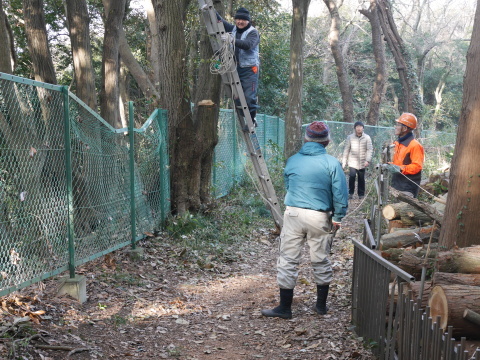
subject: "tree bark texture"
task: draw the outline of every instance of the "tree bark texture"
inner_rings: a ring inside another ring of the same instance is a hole
[[[372,42],[374,57],[376,65],[375,70],[375,80],[373,86],[369,109],[366,119],[366,124],[371,125],[377,125],[378,123],[380,111],[380,106],[385,95],[386,89],[385,82],[386,84],[387,73],[386,69],[385,48],[382,34],[382,30],[380,25],[378,11],[378,6],[376,0],[370,0],[370,8],[367,10],[359,10],[370,22],[372,34]]]
[[[210,64],[208,60],[212,58],[213,52],[208,35],[205,28],[201,28],[199,46],[200,64],[196,72],[198,76],[194,97],[195,105],[193,116],[196,139],[192,163],[196,171],[192,171],[189,189],[189,198],[193,200],[191,206],[195,210],[199,210],[202,204],[207,204],[211,201],[210,194],[214,149],[218,141],[218,124],[220,97],[222,82],[220,76],[212,74],[209,70]],[[218,7],[221,5],[219,1],[214,1],[214,5]],[[203,102],[204,105],[198,105]]]
[[[478,85],[480,81],[480,3],[479,1],[476,10],[471,42],[467,54],[467,63],[464,81],[462,109],[459,121],[454,155],[451,163],[449,195],[445,210],[445,223],[441,231],[440,243],[448,248],[456,246],[463,247],[480,244],[480,226],[478,226],[478,215],[480,208],[480,153],[478,149],[478,139],[480,135],[480,126],[477,125],[480,118],[480,89]]]
[[[451,273],[480,274],[480,247],[475,246],[467,248],[455,250],[438,252],[434,258],[429,257],[427,269],[429,271],[435,271]],[[417,256],[413,252],[409,251],[403,254],[398,266],[417,278],[421,272],[422,264],[424,263],[424,259]]]
[[[440,233],[437,228],[438,227],[429,226],[420,228],[404,230],[399,230],[382,236],[380,242],[380,249],[384,250],[396,247],[400,247],[417,246],[428,242],[433,230],[433,236],[432,241],[437,242]]]
[[[160,62],[161,60],[159,54],[159,40],[158,31],[159,31],[155,13],[154,4],[153,5],[154,0],[148,0],[144,2],[146,10],[147,18],[149,26],[148,29],[150,36],[147,37],[150,42],[148,49],[147,54],[152,70],[150,79],[152,84],[157,88],[160,82]]]
[[[75,78],[76,88],[76,95],[90,107],[93,111],[97,112],[97,97],[95,85],[95,75],[92,62],[92,54],[91,50],[89,26],[90,22],[86,1],[84,0],[66,0],[66,12],[68,23],[71,44]]]
[[[124,64],[126,66],[145,96],[148,100],[152,101],[154,107],[157,107],[159,100],[160,96],[147,74],[142,67],[135,58],[127,41],[125,33],[122,26],[119,31],[119,53]]]
[[[159,39],[159,56],[161,60],[159,69],[160,81],[158,90],[160,95],[160,106],[168,111],[169,121],[171,169],[171,197],[172,211],[181,214],[198,205],[198,200],[190,198],[190,191],[189,187],[193,173],[192,169],[198,159],[192,150],[196,145],[197,134],[190,107],[188,91],[186,55],[187,49],[184,33],[184,24],[189,0],[172,1],[168,0],[155,0],[153,1]]]
[[[328,37],[330,46],[335,62],[337,78],[341,94],[342,99],[343,121],[353,123],[354,119],[353,100],[352,93],[350,87],[348,75],[344,60],[342,53],[342,47],[340,41],[340,29],[341,21],[338,9],[335,0],[323,0],[328,9],[330,14],[331,20],[330,32]]]
[[[310,4],[310,0],[292,0],[293,10],[291,35],[290,40],[290,68],[288,94],[288,106],[285,118],[285,157],[289,157],[299,150],[303,143],[301,127],[302,123],[303,65],[304,61],[303,56],[308,9]]]
[[[480,312],[480,287],[463,285],[436,285],[431,291],[428,303],[431,309],[430,315],[434,320],[437,316],[441,316],[440,324],[440,328],[445,329],[449,326],[453,326],[453,336],[459,337],[464,336],[473,339],[480,339],[480,329],[479,325],[473,323],[463,318],[464,310],[469,309],[475,312]]]
[[[48,43],[45,19],[43,8],[43,0],[23,0],[23,5],[25,24],[25,31],[26,33],[28,46],[32,60],[35,80],[48,83],[57,84],[55,71]]]
[[[14,57],[14,52],[12,48],[13,38],[11,32],[9,29],[8,21],[5,13],[3,9],[3,5],[0,0],[0,44],[3,44],[0,48],[0,71],[5,73],[12,74],[13,70]]]
[[[415,208],[409,204],[402,202],[398,203],[392,203],[387,205],[382,209],[382,213],[385,218],[389,220],[401,219],[405,217],[406,218],[416,219],[420,220],[424,222],[431,221],[431,218]]]
[[[379,18],[383,33],[396,64],[399,77],[402,86],[403,96],[403,112],[410,112],[415,114],[420,121],[423,105],[421,100],[417,76],[413,63],[403,40],[399,34],[394,20],[391,8],[391,3],[387,0],[377,0]]]
[[[480,313],[473,311],[469,309],[465,309],[464,313],[463,314],[463,318],[479,326],[479,330],[480,328]]]
[[[119,108],[119,71],[120,67],[119,50],[119,41],[125,9],[125,0],[103,0],[105,11],[105,28],[103,49],[102,70],[101,111],[101,116],[111,125],[115,128],[121,128],[122,125]]]
[[[475,286],[480,286],[480,274],[473,274],[453,273],[449,273],[436,271],[433,275],[432,281],[434,285],[448,285],[453,284]]]
[[[389,186],[389,193],[394,197],[399,200],[409,204],[413,207],[424,213],[429,216],[433,220],[435,220],[438,225],[441,225],[443,220],[444,215],[439,212],[433,207],[429,204],[423,202],[415,198],[412,198],[407,196],[395,189]]]

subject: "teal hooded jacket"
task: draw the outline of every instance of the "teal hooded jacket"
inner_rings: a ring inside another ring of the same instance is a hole
[[[340,163],[336,158],[326,153],[326,149],[320,143],[312,142],[306,142],[302,147],[299,152],[289,158],[284,171],[285,184],[287,191],[284,203],[288,206],[310,209],[319,211],[332,212],[332,221],[340,222],[345,215],[348,207],[348,189],[344,172]]]

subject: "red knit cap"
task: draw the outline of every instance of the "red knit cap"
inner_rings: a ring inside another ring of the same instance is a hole
[[[308,141],[322,143],[328,143],[330,139],[328,126],[323,122],[321,121],[314,121],[306,127],[305,135],[305,139]]]

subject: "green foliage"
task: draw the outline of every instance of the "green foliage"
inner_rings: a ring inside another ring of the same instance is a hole
[[[260,52],[261,61],[260,72],[260,77],[258,93],[262,113],[277,116],[284,116],[287,102],[287,94],[289,71],[289,56],[290,48],[289,44],[291,16],[288,14],[282,13],[274,17],[268,16],[262,13],[258,15],[256,20],[259,31],[261,35]]]

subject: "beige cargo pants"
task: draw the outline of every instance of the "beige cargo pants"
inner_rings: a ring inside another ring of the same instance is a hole
[[[333,274],[331,263],[328,257],[333,239],[331,213],[321,212],[308,209],[287,206],[284,215],[284,223],[280,237],[279,254],[277,265],[277,282],[280,288],[287,289],[294,289],[298,276],[298,267],[300,263],[302,250],[306,240],[310,249],[310,257],[314,275],[314,279],[317,285],[326,285],[330,284]]]

